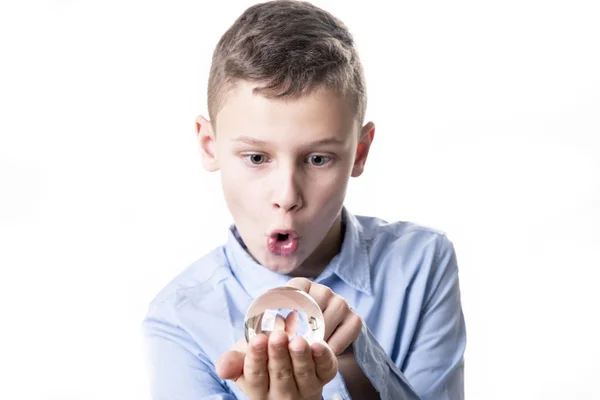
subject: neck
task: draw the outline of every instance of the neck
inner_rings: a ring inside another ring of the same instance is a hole
[[[326,236],[319,246],[313,252],[299,267],[294,270],[291,276],[298,277],[314,278],[323,272],[327,266],[331,261],[341,250],[344,232],[343,232],[341,220],[341,212],[340,212]]]

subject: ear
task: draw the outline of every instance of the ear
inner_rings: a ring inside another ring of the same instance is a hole
[[[199,142],[203,165],[206,170],[210,172],[216,171],[219,169],[216,155],[216,137],[215,137],[211,122],[202,116],[200,114],[195,120],[197,136]]]
[[[356,177],[360,176],[363,172],[366,161],[369,151],[371,145],[374,138],[375,126],[373,122],[369,122],[363,127],[362,127],[358,142],[356,151],[356,155],[353,167],[351,176]]]

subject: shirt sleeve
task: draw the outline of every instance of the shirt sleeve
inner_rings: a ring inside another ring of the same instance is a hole
[[[407,357],[403,361],[391,359],[379,344],[364,322],[361,333],[353,345],[356,361],[379,394],[382,400],[394,399],[419,400],[464,400],[464,363],[463,358],[466,342],[466,329],[461,304],[456,257],[452,243],[444,236],[439,236],[444,239],[439,241],[431,268],[425,269],[426,276],[422,279],[424,290],[420,291],[421,315]]]
[[[365,375],[379,394],[381,400],[420,400],[420,398],[410,384],[405,376],[391,359],[385,352],[364,322],[363,323],[361,333],[353,345],[354,356],[358,364]]]
[[[142,326],[145,343],[146,360],[150,383],[152,400],[234,400],[238,398],[230,392],[224,381],[217,376],[208,359],[184,330],[160,316],[156,306],[151,305],[148,314],[144,320]]]

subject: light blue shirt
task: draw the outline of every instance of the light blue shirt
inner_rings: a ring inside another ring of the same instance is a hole
[[[457,261],[452,243],[442,232],[408,222],[389,223],[373,217],[354,216],[343,208],[345,232],[341,251],[314,281],[329,287],[343,298],[363,318],[363,329],[352,347],[357,362],[383,400],[463,400],[463,358],[466,342],[466,333],[460,298]],[[163,289],[151,303],[142,327],[146,340],[152,394],[154,400],[247,399],[233,382],[220,379],[215,372],[215,364],[219,357],[244,336],[244,318],[246,310],[254,299],[268,289],[284,285],[291,277],[272,272],[259,264],[249,255],[234,226],[231,226],[227,243],[193,263]],[[324,399],[351,399],[340,372],[323,388]]]

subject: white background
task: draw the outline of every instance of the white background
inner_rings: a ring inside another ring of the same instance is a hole
[[[376,122],[376,136],[365,175],[352,181],[346,205],[355,213],[417,222],[445,230],[456,246],[468,334],[466,361],[466,394],[468,399],[600,399],[600,318],[598,289],[600,237],[600,10],[596,1],[438,1],[393,3],[379,2],[315,1],[341,18],[353,32],[366,70],[369,93],[368,118]],[[202,170],[194,130],[194,115],[206,112],[205,90],[212,49],[223,32],[251,1],[39,1],[2,2],[0,12],[0,399],[112,400],[149,398],[140,330],[141,320],[152,297],[183,268],[225,240],[230,218],[222,201],[218,176]]]

